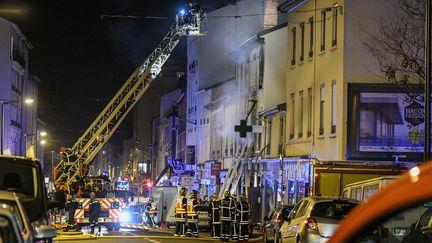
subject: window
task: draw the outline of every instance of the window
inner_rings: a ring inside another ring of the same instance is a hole
[[[313,99],[312,88],[309,88],[308,91],[308,122],[307,137],[309,137],[311,136],[312,126],[312,111]]]
[[[303,21],[300,25],[301,36],[300,39],[301,37],[300,50],[300,62],[303,62],[304,58],[304,40],[305,28],[305,24]]]
[[[293,92],[291,95],[291,110],[290,114],[291,112],[290,121],[290,139],[293,139],[294,137],[294,132],[295,110],[295,95]]]
[[[336,118],[337,120],[336,113],[336,80],[333,80],[332,83],[332,92],[331,90],[332,98],[332,107],[331,128],[331,132],[333,135],[336,131]]]
[[[294,29],[293,27],[291,31],[292,33],[292,56],[291,65],[295,65],[296,48],[296,27],[294,27]]]
[[[309,58],[312,58],[313,56],[313,52],[314,36],[314,19],[315,18],[311,17],[308,22],[309,22],[310,29],[308,30],[310,30],[310,34],[309,39],[310,37],[309,44]]]
[[[320,108],[319,115],[319,135],[323,135],[324,133],[324,99],[324,94],[325,88],[323,83],[320,87],[320,105],[319,110]]]
[[[321,46],[320,50],[323,51],[325,50],[325,36],[326,28],[325,30],[326,22],[326,11],[325,9],[321,11]]]
[[[305,213],[307,209],[308,208],[310,203],[308,201],[304,200],[298,211],[296,215],[296,217],[302,217]]]
[[[303,116],[304,102],[304,98],[303,91],[300,91],[299,94],[300,104],[299,111],[299,115],[298,132],[298,136],[299,138],[303,137]]]
[[[336,46],[337,44],[337,21],[338,9],[337,7],[333,7],[332,12],[332,46]]]

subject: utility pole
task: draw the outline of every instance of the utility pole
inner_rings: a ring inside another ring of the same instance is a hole
[[[431,48],[430,49],[431,42],[431,35],[430,30],[431,22],[430,9],[432,0],[427,0],[426,6],[426,10],[425,39],[425,118],[424,141],[424,162],[430,161],[430,137],[431,129],[430,125],[431,121],[431,94],[430,79],[431,73],[430,64]]]

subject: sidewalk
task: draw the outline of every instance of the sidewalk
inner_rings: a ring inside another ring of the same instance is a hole
[[[201,229],[199,232],[199,234],[198,238],[192,237],[182,237],[182,239],[189,239],[193,240],[194,239],[214,241],[221,241],[218,239],[214,239],[211,237],[211,233],[209,231],[205,231]],[[249,239],[249,242],[261,242],[263,238],[262,231],[258,229],[253,229],[253,232]],[[173,239],[176,239],[180,237],[174,237],[174,227],[170,227],[169,229],[153,228],[149,228],[150,231],[161,232],[168,233],[172,234]]]

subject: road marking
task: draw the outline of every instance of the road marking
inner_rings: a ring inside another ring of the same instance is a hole
[[[153,243],[160,243],[162,242],[155,240],[146,238],[148,239],[146,240],[148,240]]]

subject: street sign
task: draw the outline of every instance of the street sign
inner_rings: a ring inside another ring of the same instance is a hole
[[[413,103],[405,107],[404,117],[406,122],[407,122],[413,125],[414,126],[416,126],[424,122],[424,106],[420,104],[417,102],[413,102]]]
[[[194,177],[192,176],[182,176],[180,181],[181,185],[181,186],[185,187],[194,186]]]
[[[211,175],[214,176],[218,176],[220,175],[221,167],[221,163],[216,162],[212,164],[211,167]]]
[[[247,132],[252,132],[252,126],[248,125],[246,120],[242,119],[241,121],[240,119],[240,125],[236,125],[234,126],[234,130],[235,132],[239,132],[241,138],[245,138],[247,136]]]

